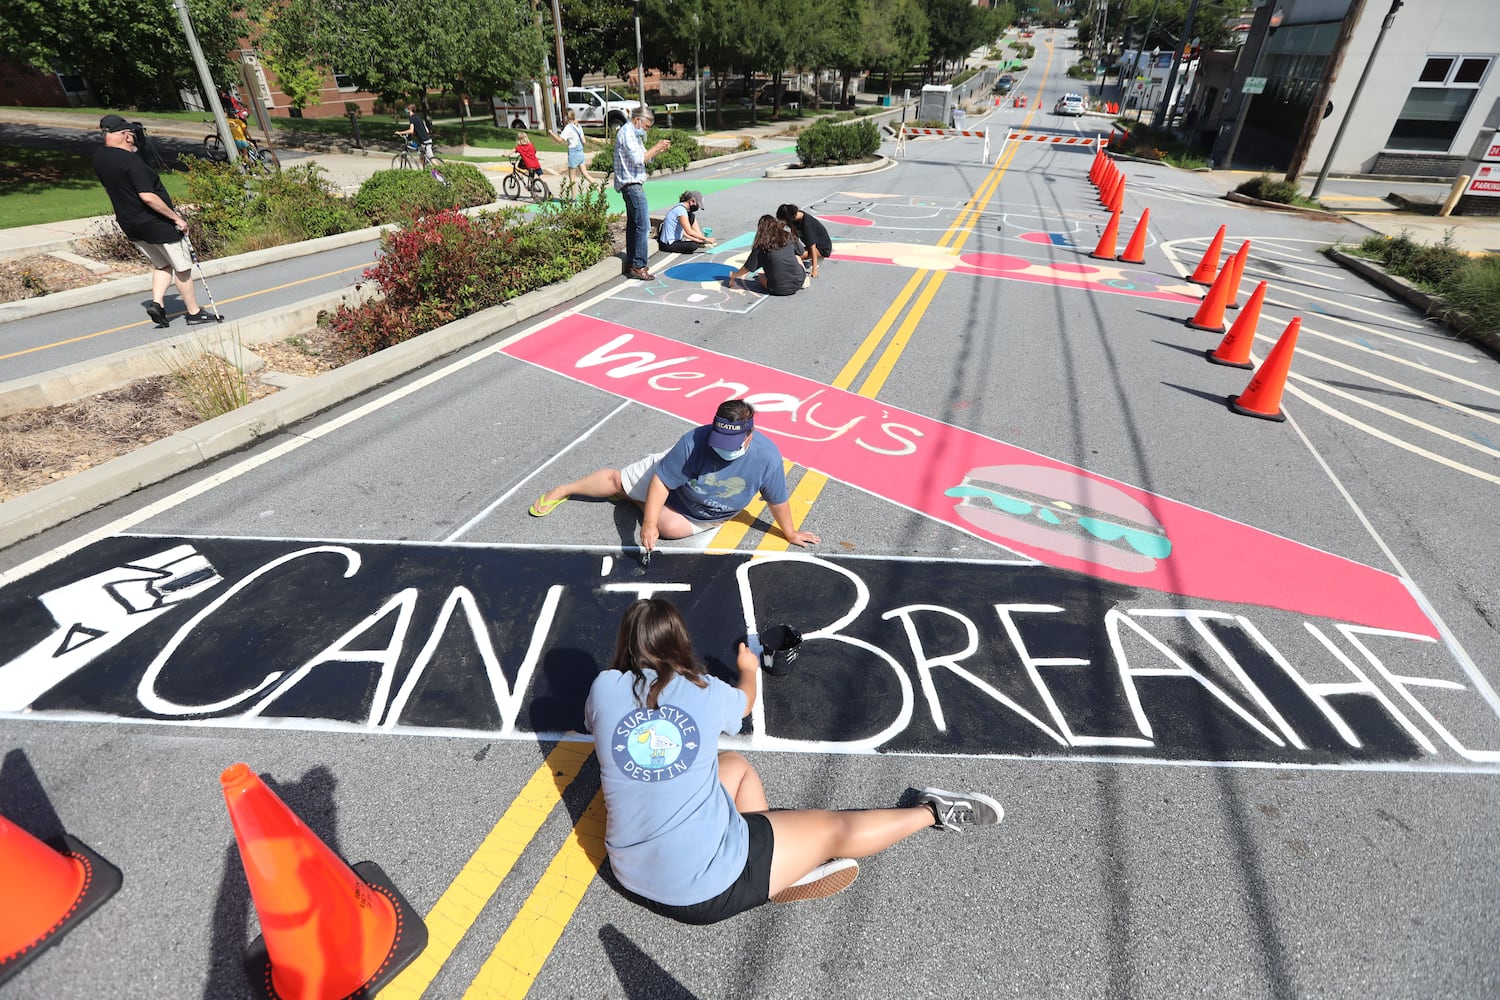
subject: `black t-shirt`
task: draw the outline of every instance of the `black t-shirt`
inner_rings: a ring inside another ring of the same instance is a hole
[[[820,221],[808,213],[804,212],[797,224],[801,240],[805,246],[816,247],[821,257],[826,258],[831,255],[831,238],[827,230]]]
[[[763,281],[769,294],[780,296],[791,295],[802,288],[807,273],[797,256],[803,249],[796,239],[792,238],[780,249],[764,252],[759,247],[753,248],[744,266],[752,271],[763,268]]]
[[[159,176],[146,164],[138,153],[118,147],[103,146],[93,155],[96,174],[111,200],[118,224],[128,238],[144,242],[162,244],[179,242],[181,236],[173,223],[146,205],[140,197],[140,193],[153,193],[170,207],[173,203]]]
[[[414,140],[420,143],[425,143],[430,141],[430,135],[426,124],[419,111],[414,111],[409,114],[409,123],[413,129],[413,136]]]

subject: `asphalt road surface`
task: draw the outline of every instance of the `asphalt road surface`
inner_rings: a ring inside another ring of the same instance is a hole
[[[891,169],[863,176],[760,180],[736,173],[692,175],[721,244],[714,254],[652,262],[656,283],[622,283],[246,450],[0,553],[0,723],[4,814],[41,834],[66,829],[124,871],[124,889],[12,980],[16,996],[253,996],[244,955],[258,929],[216,774],[244,760],[343,858],[376,861],[430,927],[428,950],[381,995],[445,997],[1002,996],[1485,997],[1500,989],[1493,938],[1500,747],[1493,512],[1500,475],[1500,382],[1493,363],[1326,261],[1317,249],[1360,234],[1351,227],[1232,206],[1187,172],[1127,163],[1121,247],[1145,207],[1152,213],[1144,266],[1091,259],[1107,217],[1086,178],[1091,147],[999,137],[1009,126],[1064,137],[1094,134],[1096,119],[1053,119],[1069,53],[1042,35],[1026,91],[1045,106],[993,112],[988,160],[976,138],[911,139]],[[928,830],[865,862],[855,886],[831,900],[761,908],[712,928],[683,928],[630,903],[599,864],[598,764],[568,736],[627,602],[650,591],[679,603],[710,666],[722,670],[738,635],[788,621],[805,634],[795,673],[771,679],[740,737],[778,807],[892,805],[908,787],[979,788],[1006,804],[1001,828],[959,837]],[[640,560],[637,517],[611,502],[569,501],[541,520],[525,510],[546,487],[662,449],[729,395],[748,395],[788,461],[796,518],[823,542],[789,552],[764,511]],[[1184,280],[1222,224],[1228,253],[1251,241],[1241,300],[1266,280],[1255,360],[1301,317],[1280,423],[1230,412],[1252,373],[1206,362],[1220,336],[1188,328],[1202,291]],[[789,299],[724,289],[759,215],[789,201],[822,218],[837,241],[816,282]],[[669,206],[684,180],[648,184],[653,209]]]

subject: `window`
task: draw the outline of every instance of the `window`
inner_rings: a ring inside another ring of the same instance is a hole
[[[1445,55],[1428,57],[1398,116],[1386,144],[1389,150],[1448,153],[1494,59],[1490,56]]]
[[[357,87],[349,77],[336,69],[333,69],[332,74],[336,87],[341,91],[354,91],[358,89]]]

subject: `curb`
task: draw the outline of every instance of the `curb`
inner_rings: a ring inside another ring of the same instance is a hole
[[[1328,221],[1350,222],[1346,217],[1338,213],[1310,209],[1257,199],[1235,192],[1228,192],[1221,197],[1235,203],[1295,214],[1305,218]]]
[[[1446,307],[1445,301],[1422,290],[1406,279],[1388,272],[1376,263],[1344,253],[1331,246],[1323,252],[1327,257],[1379,288],[1440,322],[1453,333],[1456,339],[1474,344],[1500,361],[1500,333],[1492,332],[1466,334],[1455,330],[1442,320],[1442,314]]]
[[[257,442],[264,436],[305,419],[580,296],[619,277],[619,258],[612,255],[564,282],[531,292],[506,303],[474,314],[203,423],[105,463],[0,504],[0,550],[141,489]]]
[[[896,160],[883,154],[876,154],[876,158],[873,162],[854,164],[843,164],[824,167],[808,167],[792,166],[767,168],[762,175],[768,179],[785,179],[810,177],[852,175],[879,172],[890,168],[896,165]]]

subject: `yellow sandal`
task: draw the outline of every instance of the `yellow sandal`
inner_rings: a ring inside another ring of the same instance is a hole
[[[534,517],[543,517],[551,513],[558,505],[570,499],[566,496],[547,502],[545,492],[528,508],[528,513]]]

